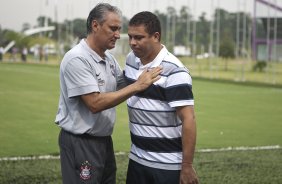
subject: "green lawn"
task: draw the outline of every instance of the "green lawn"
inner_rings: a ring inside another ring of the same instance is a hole
[[[274,84],[282,86],[282,62],[271,62],[267,63],[265,69],[264,67],[260,73],[259,70],[254,71],[254,68],[257,64],[257,62],[247,59],[240,59],[225,60],[221,58],[201,59],[197,60],[193,58],[184,57],[180,59],[190,70],[193,76],[208,78],[213,79],[225,79],[233,81],[256,82],[267,84]]]
[[[57,153],[58,151],[56,143],[57,141],[58,128],[53,124],[54,120],[59,93],[58,72],[58,68],[59,67],[27,64],[0,64],[0,99],[1,103],[0,108],[0,146],[0,156],[36,155],[42,154]]]
[[[282,145],[282,107],[282,87],[263,84],[245,83],[239,83],[231,81],[211,81],[207,79],[193,77],[193,88],[195,99],[195,107],[197,122],[197,150],[205,148],[220,148],[224,147]],[[55,65],[8,63],[0,63],[0,157],[58,154],[57,140],[59,129],[54,123],[59,94],[59,67]],[[282,183],[282,165],[282,149],[276,150],[244,151],[213,152],[209,153],[196,152],[194,164],[201,182],[205,184],[223,184],[244,183],[255,184]],[[25,161],[0,161],[0,183],[17,183],[24,184],[47,183],[52,184],[61,183],[59,160],[27,160]],[[125,152],[127,154],[117,156],[117,184],[124,184],[128,160],[127,155],[130,145],[126,104],[124,103],[117,107],[117,121],[113,135],[115,150]]]
[[[194,162],[194,166],[197,172],[201,184],[234,184],[238,183],[245,184],[279,184],[282,180],[281,171],[282,173],[282,149],[276,150],[245,151],[214,152],[208,153],[200,153],[196,152]],[[52,159],[50,160],[35,160],[13,161],[1,161],[0,174],[0,183],[7,184],[13,183],[14,184],[61,184],[60,164],[58,159]],[[127,155],[116,155],[117,167],[117,184],[124,184],[126,176],[128,160]]]
[[[282,88],[263,85],[249,85],[231,82],[210,81],[202,79],[194,78],[193,83],[193,88],[195,99],[195,107],[197,122],[197,130],[198,134],[197,145],[197,149],[206,148],[217,148],[233,146],[253,146],[276,145],[282,145],[282,128],[281,124],[282,116],[282,108],[279,107],[282,103]],[[59,93],[59,67],[55,66],[35,64],[22,64],[0,63],[0,157],[9,156],[41,155],[58,153],[57,139],[59,128],[54,124],[54,120],[57,108]],[[125,102],[117,107],[117,121],[113,135],[115,150],[119,151],[128,152],[130,145],[127,112]]]

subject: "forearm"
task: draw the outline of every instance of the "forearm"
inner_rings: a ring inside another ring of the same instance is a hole
[[[193,161],[195,148],[196,140],[196,126],[195,119],[193,118],[190,119],[192,120],[185,122],[183,122],[182,127],[182,144],[183,156],[182,165],[184,166],[190,164],[192,165]]]
[[[84,95],[81,97],[84,102],[90,110],[91,112],[95,113],[100,112],[106,109],[111,108],[121,103],[127,99],[128,98],[137,93],[141,90],[138,85],[137,83],[134,83],[130,85],[117,91],[104,93],[92,93]]]
[[[182,122],[182,155],[182,165],[180,177],[180,184],[193,183],[197,184],[198,180],[197,175],[193,167],[193,161],[196,142],[196,123],[193,106],[185,106],[187,107],[183,107],[177,108],[177,111],[178,115]]]
[[[183,156],[182,163],[180,178],[180,184],[182,184],[193,183],[198,184],[198,180],[196,172],[194,169],[193,164],[194,153],[195,149],[196,139],[196,123],[194,117],[191,119],[183,122],[182,127],[182,143],[183,149],[182,147],[183,152]]]
[[[128,98],[137,93],[144,90],[151,85],[160,78],[159,74],[160,74],[162,70],[161,67],[156,67],[156,68],[150,71],[146,70],[142,72],[137,81],[132,84],[125,87],[119,90],[114,92],[98,93],[99,92],[83,95],[82,94],[82,99],[89,109],[94,113],[96,113],[106,109],[111,108],[119,104],[124,101]]]

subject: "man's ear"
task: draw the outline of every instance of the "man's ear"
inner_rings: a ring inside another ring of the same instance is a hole
[[[155,32],[153,36],[155,37],[153,38],[157,41],[160,41],[160,33],[159,32]]]
[[[95,33],[98,29],[99,25],[100,24],[96,21],[98,20],[93,20],[91,24],[92,28],[92,29]]]

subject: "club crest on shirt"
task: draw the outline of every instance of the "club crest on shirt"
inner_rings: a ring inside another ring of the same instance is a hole
[[[100,75],[102,73],[97,73],[96,76],[98,81],[98,85],[101,86],[103,86],[105,83],[105,79],[104,81]]]
[[[91,164],[87,161],[86,161],[82,163],[80,167],[80,178],[83,180],[87,180],[91,178],[91,168],[92,170]]]
[[[115,76],[115,69],[113,64],[110,64],[110,67],[112,75]]]
[[[103,78],[98,78],[98,84],[99,86],[103,86],[105,84],[105,80],[101,79]]]

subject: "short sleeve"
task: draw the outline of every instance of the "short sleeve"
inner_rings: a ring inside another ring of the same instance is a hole
[[[93,92],[99,92],[99,89],[95,70],[86,60],[82,58],[76,57],[69,61],[65,68],[64,74],[64,78],[66,83],[68,95],[69,98],[72,97],[90,93]]]
[[[192,79],[189,73],[186,69],[187,68],[179,67],[169,74],[166,84],[165,96],[171,107],[183,106],[190,105],[194,105],[194,99],[192,89]]]

